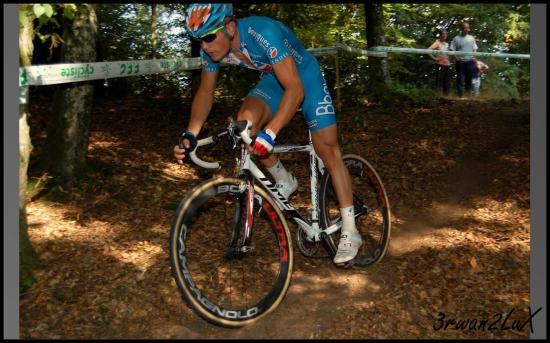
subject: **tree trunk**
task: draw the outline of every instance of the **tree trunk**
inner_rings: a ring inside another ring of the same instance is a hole
[[[369,49],[376,46],[384,46],[385,44],[384,28],[385,24],[383,12],[383,3],[373,3],[369,2],[365,4],[367,48]],[[373,57],[368,57],[368,66],[369,88],[375,99],[379,99],[390,86],[390,79],[387,61],[385,58]]]
[[[20,251],[19,255],[20,263],[20,288],[24,289],[34,283],[33,269],[38,263],[38,258],[28,236],[28,230],[26,210],[26,205],[27,171],[32,147],[28,122],[29,114],[29,107],[28,103],[20,105],[19,134],[19,149],[20,153],[19,172],[19,243]],[[19,47],[20,65],[23,66],[31,65],[33,53],[33,19],[32,14],[28,13],[23,8],[28,5],[20,5],[20,9],[26,13],[23,25],[19,26]]]
[[[49,123],[48,133],[42,157],[47,160],[45,164],[51,175],[57,178],[58,182],[65,188],[72,188],[85,171],[91,113],[93,98],[93,82],[76,82],[60,85],[54,96],[54,112]],[[78,4],[77,12],[73,21],[64,20],[63,39],[65,43],[61,49],[62,62],[75,63],[96,62],[97,23],[94,5]]]
[[[156,9],[157,5],[155,4],[151,4],[151,8],[152,12],[151,17],[151,51],[150,58],[155,60],[156,56],[156,51],[158,43],[157,26],[157,14]]]

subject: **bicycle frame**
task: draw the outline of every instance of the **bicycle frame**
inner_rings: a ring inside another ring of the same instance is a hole
[[[335,232],[340,229],[341,225],[340,221],[323,230],[319,224],[319,199],[317,187],[319,176],[319,172],[324,173],[324,165],[322,161],[315,152],[311,139],[311,133],[309,133],[309,142],[305,145],[281,145],[275,147],[273,153],[284,153],[305,152],[309,154],[310,166],[310,178],[311,200],[310,219],[304,218],[275,187],[271,182],[252,160],[251,155],[243,143],[242,148],[241,159],[238,163],[241,171],[245,176],[248,172],[251,176],[249,179],[250,185],[248,189],[253,191],[253,180],[256,179],[271,196],[287,218],[292,218],[305,232],[308,238],[313,241],[319,242],[323,233],[328,235]],[[252,223],[247,223],[246,227],[245,242],[249,235],[249,231]],[[247,204],[251,207],[246,211],[253,210],[253,204],[250,200],[254,197],[249,196]],[[247,247],[247,244],[242,245]]]
[[[323,162],[316,154],[311,139],[311,132],[308,132],[309,136],[308,143],[304,145],[282,145],[274,147],[273,153],[282,153],[305,152],[309,154],[310,164],[310,180],[311,198],[310,219],[304,218],[275,187],[253,161],[247,147],[252,141],[249,134],[250,121],[235,122],[230,117],[230,123],[227,131],[198,141],[197,148],[217,142],[220,137],[227,135],[233,139],[234,149],[241,140],[241,154],[237,161],[240,173],[247,182],[247,204],[245,224],[245,231],[240,251],[245,252],[250,248],[249,244],[252,227],[252,214],[254,210],[254,180],[257,180],[275,201],[278,206],[287,218],[292,218],[304,231],[308,239],[315,242],[321,242],[323,235],[329,235],[339,230],[343,224],[340,219],[325,229],[321,229],[319,223],[320,210],[319,205],[319,198],[317,189],[319,177],[319,173],[323,174],[325,170]],[[190,153],[190,157],[196,164],[205,168],[216,169],[220,166],[218,162],[206,162],[197,157],[196,150]],[[355,213],[356,218],[369,210],[357,209]],[[180,136],[180,145],[182,148],[182,141]]]

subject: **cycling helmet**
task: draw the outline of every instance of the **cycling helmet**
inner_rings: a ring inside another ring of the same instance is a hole
[[[192,36],[198,38],[221,26],[225,18],[233,15],[233,9],[232,4],[217,3],[207,4],[194,3],[189,5],[186,11],[185,23],[188,31]]]

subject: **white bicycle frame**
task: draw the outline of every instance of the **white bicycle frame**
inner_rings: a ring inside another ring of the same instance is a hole
[[[238,164],[241,172],[249,171],[255,180],[259,181],[262,186],[271,196],[282,211],[293,219],[304,231],[308,239],[312,241],[320,242],[322,233],[329,235],[341,229],[342,223],[340,219],[324,230],[319,226],[319,200],[317,188],[319,172],[323,173],[325,168],[322,161],[315,152],[311,139],[311,134],[309,131],[309,140],[307,145],[282,145],[274,147],[273,153],[308,152],[310,159],[310,179],[311,199],[310,220],[304,218],[275,187],[271,182],[252,160],[251,154],[243,143],[241,148],[242,152]],[[207,162],[203,161],[196,156],[196,148],[190,155],[193,162],[202,167],[212,169],[216,169],[220,167],[219,162]],[[241,133],[241,138],[248,146],[252,141],[249,134],[251,123],[249,120],[248,125]],[[197,148],[201,146],[208,145],[214,142],[216,135],[197,141]]]

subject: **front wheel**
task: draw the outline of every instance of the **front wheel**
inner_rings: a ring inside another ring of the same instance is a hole
[[[391,220],[390,207],[385,189],[380,178],[374,169],[364,158],[353,154],[343,155],[343,161],[349,172],[351,179],[356,226],[362,237],[363,243],[357,255],[353,261],[353,265],[368,266],[376,263],[383,259],[388,247],[391,229]],[[341,225],[340,207],[332,183],[331,175],[327,172],[323,175],[320,185],[320,194],[321,224],[324,229],[334,224]],[[329,236],[335,245],[338,245],[340,230]]]
[[[226,327],[240,327],[251,323],[263,317],[275,309],[285,296],[290,282],[293,263],[293,254],[291,238],[287,224],[281,212],[270,197],[260,187],[254,186],[253,211],[247,211],[247,202],[249,194],[246,181],[233,178],[219,178],[206,181],[192,190],[180,204],[172,220],[170,239],[170,261],[174,278],[185,302],[202,318],[215,325]],[[242,245],[246,220],[253,223],[247,246]]]

